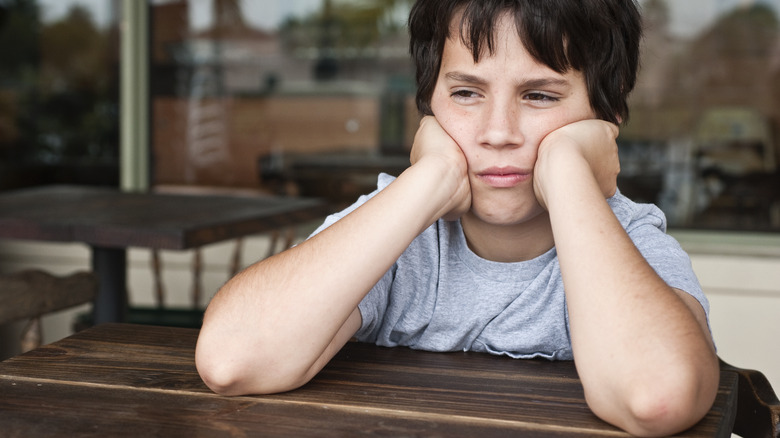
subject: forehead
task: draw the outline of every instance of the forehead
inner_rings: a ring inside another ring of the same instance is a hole
[[[555,69],[533,55],[524,42],[519,26],[523,26],[512,11],[508,10],[496,15],[496,20],[481,22],[478,29],[473,29],[468,21],[464,21],[463,11],[456,12],[450,20],[449,33],[444,43],[440,61],[440,77],[448,70],[501,68],[499,74],[515,80],[523,80],[544,78],[548,80],[564,79],[577,87],[586,87],[584,73],[570,67],[561,71]]]
[[[446,44],[460,41],[470,52],[475,62],[494,53],[499,45],[511,42],[523,47],[534,59],[556,71],[562,73],[574,68],[570,61],[568,52],[570,47],[569,31],[559,20],[552,17],[540,16],[544,11],[538,8],[534,9],[531,4],[523,2],[519,3],[513,2],[509,4],[493,2],[485,2],[485,7],[476,7],[474,3],[467,3],[455,9],[449,18],[448,26],[440,46],[442,50]]]
[[[484,55],[490,55],[495,49],[495,45],[500,38],[514,38],[522,44],[518,24],[513,15],[508,11],[501,12],[494,16],[482,16],[478,22],[469,21],[469,16],[465,15],[464,8],[460,8],[453,15],[449,22],[449,27],[445,45],[459,43],[467,48],[472,54],[476,61]]]
[[[554,91],[561,96],[577,97],[575,100],[567,100],[567,105],[588,102],[589,96],[584,74],[578,70],[570,69],[564,72],[558,72],[533,57],[525,47],[511,22],[506,22],[496,26],[495,31],[494,45],[492,53],[484,53],[476,62],[470,48],[458,37],[447,39],[442,53],[440,69],[435,88],[444,89],[465,84],[499,92],[503,90],[512,90],[516,92],[520,90],[543,90]]]
[[[475,67],[490,64],[501,63],[508,69],[514,72],[518,69],[544,70],[554,74],[553,70],[532,56],[526,47],[518,31],[516,22],[511,14],[505,12],[500,15],[490,29],[490,34],[486,36],[478,43],[472,38],[473,34],[468,23],[464,23],[462,13],[457,13],[450,21],[450,32],[444,43],[441,61],[441,68],[443,69],[459,66],[471,65]]]

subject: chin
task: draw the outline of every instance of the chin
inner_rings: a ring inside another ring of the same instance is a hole
[[[519,225],[539,218],[539,216],[548,213],[536,200],[519,204],[506,199],[491,199],[472,205],[471,213],[482,222],[492,225]]]
[[[500,211],[494,211],[486,210],[484,211],[472,210],[472,215],[478,220],[486,224],[494,226],[516,226],[525,224],[531,222],[540,217],[546,211],[540,207],[532,209],[525,209],[514,211],[508,211],[503,209]]]

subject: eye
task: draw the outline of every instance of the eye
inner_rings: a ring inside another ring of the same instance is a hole
[[[454,100],[462,102],[467,102],[481,97],[481,95],[474,91],[466,89],[460,89],[452,92],[451,96]]]
[[[551,95],[539,92],[531,92],[524,95],[524,99],[534,102],[542,103],[551,102],[556,102],[560,99]]]

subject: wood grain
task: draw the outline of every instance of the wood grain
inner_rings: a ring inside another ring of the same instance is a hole
[[[194,349],[198,330],[115,324],[98,326],[61,341],[0,363],[0,422],[6,430],[47,434],[54,429],[68,436],[371,436],[552,436],[628,436],[594,416],[587,407],[573,363],[513,359],[477,353],[432,353],[400,348],[388,349],[360,343],[349,343],[310,383],[295,391],[265,396],[218,397],[201,382],[194,365]],[[730,436],[737,374],[724,372],[716,404],[702,423],[678,436]],[[127,428],[136,425],[132,433]]]
[[[34,318],[42,315],[92,301],[96,297],[98,285],[96,276],[90,272],[79,272],[65,276],[58,276],[39,270],[27,270],[6,274],[0,274],[0,303],[0,324],[23,319]]]
[[[111,189],[76,186],[48,186],[0,193],[0,237],[63,242],[74,241],[96,246],[121,248],[134,246],[161,249],[181,250],[276,229],[323,217],[330,210],[324,201],[315,199],[267,196],[248,197],[244,196],[188,195],[119,192]]]

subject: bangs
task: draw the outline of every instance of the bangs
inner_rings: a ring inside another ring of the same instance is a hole
[[[599,118],[615,123],[628,121],[627,96],[634,87],[639,66],[639,45],[642,27],[637,0],[417,0],[412,8],[409,21],[410,37],[410,52],[415,60],[418,87],[416,101],[421,114],[431,115],[430,101],[437,79],[445,42],[457,38],[469,49],[476,64],[482,57],[496,54],[496,26],[501,19],[508,15],[512,18],[517,34],[528,53],[538,62],[561,74],[574,70],[582,72],[585,78],[591,104]]]
[[[459,32],[461,41],[470,51],[476,63],[482,56],[495,54],[495,46],[496,23],[502,16],[509,15],[513,20],[518,36],[528,52],[534,59],[559,73],[564,73],[572,68],[577,69],[580,63],[575,63],[567,52],[569,35],[563,30],[568,28],[552,18],[560,14],[555,7],[549,7],[553,2],[543,0],[538,2],[519,2],[515,1],[493,2],[470,2],[460,12],[459,29],[452,29]]]

